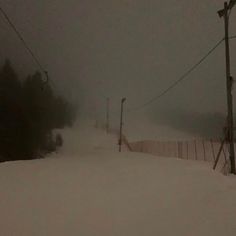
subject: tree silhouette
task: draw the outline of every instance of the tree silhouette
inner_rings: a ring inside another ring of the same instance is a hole
[[[0,161],[31,159],[42,157],[47,153],[54,151],[56,148],[56,140],[53,140],[52,133],[53,129],[58,128],[62,128],[73,123],[74,117],[74,113],[72,108],[68,102],[66,102],[64,98],[55,96],[50,84],[43,81],[41,74],[37,71],[34,75],[30,75],[22,82],[20,81],[9,60],[6,60],[0,72]]]

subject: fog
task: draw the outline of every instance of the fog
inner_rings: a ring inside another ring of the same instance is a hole
[[[125,111],[126,126],[136,125],[140,120],[140,126],[146,126],[143,122],[155,124],[159,126],[164,125],[202,136],[216,136],[216,129],[224,122],[226,111],[225,76],[224,45],[223,43],[192,73],[185,80],[163,97],[150,105],[139,110],[131,112],[132,108],[140,106],[163,91],[183,74],[213,47],[224,36],[223,20],[218,17],[217,11],[223,7],[223,0],[192,1],[184,0],[179,1],[175,0],[166,1],[152,0],[145,1],[141,0],[53,0],[49,1],[43,0],[4,0],[1,4],[49,73],[52,84],[61,93],[78,106],[79,116],[84,116],[105,121],[106,98],[110,97],[111,113],[111,124],[115,126],[118,122],[120,105],[120,99],[126,96]],[[13,63],[22,77],[38,69],[31,57],[1,16],[0,21],[1,61],[8,57]],[[236,77],[236,40],[231,40],[232,75]],[[230,35],[236,35],[236,13],[234,9],[230,16]]]

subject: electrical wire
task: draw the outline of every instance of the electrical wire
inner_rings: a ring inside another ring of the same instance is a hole
[[[224,38],[223,38],[215,44],[213,48],[208,51],[199,61],[188,70],[181,76],[168,87],[165,89],[159,94],[155,96],[146,102],[141,105],[127,110],[127,112],[131,112],[139,110],[144,108],[145,107],[150,105],[161,98],[174,88],[181,82],[186,79],[186,77],[190,75],[196,68],[212,54],[215,50],[224,40]]]
[[[19,32],[14,24],[7,14],[0,5],[0,11],[6,20],[13,30],[20,40],[24,46],[25,48],[31,56],[36,64],[37,64],[40,70],[45,74],[46,78],[46,82],[48,82],[49,78],[48,73],[44,68],[37,57],[36,56],[33,52],[32,50],[26,42],[20,32]]]

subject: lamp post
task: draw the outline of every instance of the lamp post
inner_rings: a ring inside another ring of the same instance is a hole
[[[232,83],[233,83],[230,71],[230,58],[229,37],[229,13],[233,7],[236,3],[236,0],[232,0],[228,3],[229,2],[224,2],[224,7],[223,9],[218,11],[218,14],[220,18],[224,17],[225,35],[225,46],[226,66],[226,78],[227,98],[227,122],[228,134],[226,138],[230,145],[230,151],[229,149],[230,155],[231,173],[236,174],[235,167],[235,161],[234,142],[233,121],[233,110],[232,87]]]
[[[123,107],[124,103],[126,100],[126,98],[122,98],[121,102],[121,106],[120,121],[120,125],[119,140],[119,152],[121,152],[122,140],[122,134],[123,120]]]

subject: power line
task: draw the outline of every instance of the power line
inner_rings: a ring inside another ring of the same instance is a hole
[[[143,104],[139,106],[129,109],[128,108],[128,112],[136,111],[142,109],[147,106],[151,104],[165,95],[171,90],[174,88],[181,82],[197,68],[207,57],[211,55],[214,51],[224,40],[224,38],[223,38],[211,49],[194,65],[188,70],[179,78],[168,87],[159,94],[155,96],[154,97]]]
[[[16,27],[7,14],[2,8],[0,5],[0,11],[6,20],[18,37],[24,46],[25,48],[29,53],[32,57],[35,62],[43,73],[44,73],[46,77],[46,81],[48,81],[49,77],[48,78],[48,73],[44,68],[36,56],[28,45],[19,31],[18,31]]]

